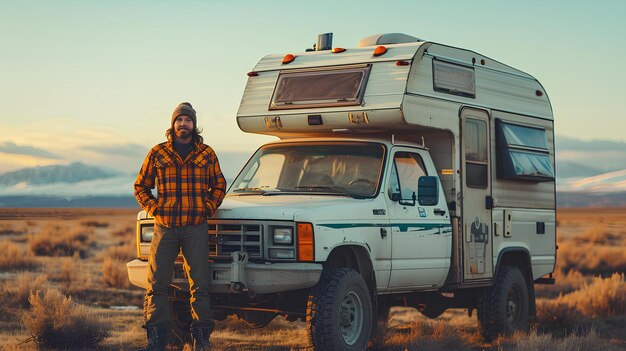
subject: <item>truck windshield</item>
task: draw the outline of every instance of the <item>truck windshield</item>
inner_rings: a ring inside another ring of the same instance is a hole
[[[383,164],[385,149],[383,144],[359,142],[331,142],[327,143],[294,143],[265,146],[258,150],[233,183],[228,194],[241,195],[261,194],[266,195],[297,194],[306,193],[317,194],[347,196],[358,198],[365,198],[374,196],[377,192]]]

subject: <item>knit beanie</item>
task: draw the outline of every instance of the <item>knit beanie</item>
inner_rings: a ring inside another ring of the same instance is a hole
[[[172,114],[171,123],[171,125],[173,125],[177,117],[182,116],[187,116],[191,118],[194,124],[194,127],[197,127],[196,115],[196,111],[193,109],[192,105],[188,102],[182,102],[175,108]]]

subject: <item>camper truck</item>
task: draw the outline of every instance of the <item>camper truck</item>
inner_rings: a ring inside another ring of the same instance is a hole
[[[241,131],[276,136],[279,140],[260,146],[233,181],[218,214],[209,220],[212,304],[218,319],[234,314],[253,327],[262,327],[277,316],[306,321],[308,338],[315,350],[361,350],[381,344],[391,306],[411,306],[433,319],[450,307],[477,313],[481,334],[487,339],[527,328],[535,313],[534,284],[551,284],[555,263],[555,175],[553,113],[545,88],[533,76],[476,52],[396,33],[368,36],[354,48],[332,47],[330,35],[320,37],[314,50],[264,56],[249,73],[236,119]],[[190,321],[188,285],[182,259],[177,262],[171,290],[173,335],[185,339]],[[137,221],[138,259],[128,263],[129,278],[135,286],[146,287],[147,258],[154,221],[143,211]]]

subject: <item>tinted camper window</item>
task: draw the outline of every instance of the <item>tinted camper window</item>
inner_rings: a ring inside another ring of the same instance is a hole
[[[497,163],[497,177],[503,179],[522,180],[540,182],[554,180],[554,171],[550,158],[546,135],[546,131],[542,128],[520,125],[507,122],[497,119],[496,122],[498,148],[496,153]]]
[[[370,66],[365,66],[329,70],[311,71],[281,72],[278,78],[272,99],[270,109],[291,109],[312,107],[357,105],[361,104]]]

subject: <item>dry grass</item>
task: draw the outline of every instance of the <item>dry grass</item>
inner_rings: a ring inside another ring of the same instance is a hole
[[[56,290],[47,290],[31,294],[29,300],[32,308],[22,316],[22,321],[32,340],[40,346],[52,348],[74,349],[92,347],[97,345],[110,335],[110,324],[101,318],[90,313],[84,306],[76,304]]]
[[[468,344],[460,335],[458,330],[448,324],[441,321],[419,320],[409,324],[390,329],[384,341],[384,350],[396,351],[439,350],[471,350]]]
[[[105,287],[122,288],[129,288],[130,284],[126,267],[126,262],[115,258],[106,257],[103,262],[102,267],[102,282]]]
[[[110,246],[100,255],[104,258],[109,258],[127,262],[137,257],[137,252],[136,243],[133,241],[127,240],[116,245]]]
[[[86,227],[105,228],[109,227],[109,223],[108,222],[97,219],[85,219],[87,220],[82,220],[79,225]]]
[[[580,334],[572,334],[562,338],[556,338],[549,334],[540,334],[536,331],[532,331],[528,334],[519,333],[507,340],[501,339],[495,342],[499,350],[522,351],[544,351],[548,350],[553,351],[602,351],[619,350],[618,346],[611,343],[602,337],[593,329]]]
[[[29,239],[29,246],[32,252],[39,256],[72,256],[77,252],[81,257],[85,257],[89,248],[92,243],[91,237],[93,233],[92,230],[81,227],[75,228],[71,228],[66,225],[54,224],[50,224]]]
[[[478,333],[476,315],[470,318],[463,310],[450,310],[435,320],[429,320],[411,308],[393,308],[388,332],[381,350],[482,350],[489,351],[512,350],[626,350],[626,314],[624,310],[624,276],[612,272],[625,273],[621,270],[626,244],[626,209],[596,211],[582,210],[559,210],[558,238],[559,250],[555,286],[536,286],[538,298],[538,318],[537,331],[500,339],[492,344],[485,344]],[[136,212],[132,210],[57,209],[11,210],[0,214],[0,229],[7,228],[12,232],[0,238],[0,244],[8,240],[26,248],[33,237],[53,226],[65,228],[58,235],[68,242],[70,228],[90,234],[81,259],[80,249],[74,249],[75,257],[60,252],[61,257],[51,256],[35,257],[38,274],[29,273],[0,275],[0,313],[6,312],[8,306],[17,306],[4,321],[0,318],[0,350],[34,349],[33,343],[16,347],[11,346],[28,337],[13,316],[26,309],[30,292],[45,288],[55,288],[73,296],[71,301],[85,303],[87,315],[110,314],[111,336],[96,347],[105,351],[136,349],[145,345],[145,331],[140,327],[143,321],[141,310],[127,311],[103,310],[108,305],[134,305],[141,308],[142,290],[134,287],[126,288],[128,281],[125,263],[136,256],[134,238]],[[232,316],[225,321],[220,322],[212,338],[213,351],[268,350],[274,351],[309,350],[303,322],[290,323],[279,317],[263,329],[251,329]]]
[[[3,306],[10,308],[24,308],[29,306],[29,297],[32,292],[43,289],[48,284],[48,276],[44,274],[38,274],[27,272],[19,274],[14,280],[5,281],[2,286],[2,297],[0,300]]]
[[[23,224],[1,223],[0,224],[0,235],[21,235],[27,233],[27,227]]]
[[[601,318],[621,316],[626,316],[626,282],[623,274],[614,273],[611,277],[607,278],[596,277],[590,284],[586,284],[580,289],[550,300],[539,300],[537,305],[539,326],[551,325],[555,323],[559,326],[568,326],[578,322],[583,318]]]
[[[12,271],[20,269],[28,269],[33,268],[36,264],[36,260],[33,254],[29,251],[18,244],[8,241],[0,241],[0,270]]]

